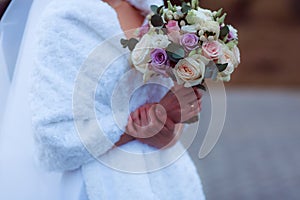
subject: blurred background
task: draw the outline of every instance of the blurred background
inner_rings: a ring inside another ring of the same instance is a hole
[[[224,129],[218,143],[210,154],[201,160],[197,157],[210,120],[211,112],[209,93],[205,93],[203,100],[203,109],[201,116],[199,133],[189,150],[202,179],[204,190],[208,200],[270,200],[300,200],[300,194],[300,98],[300,67],[299,63],[300,53],[300,0],[202,0],[201,7],[217,10],[221,7],[228,13],[227,22],[239,29],[239,34],[242,63],[233,75],[230,83],[226,83],[227,99],[227,116]],[[26,17],[31,4],[31,0],[20,0],[25,4],[20,6],[20,18],[12,22],[7,17],[3,17],[2,25],[8,26],[14,23],[22,30],[26,22]],[[0,47],[0,96],[5,96],[8,92],[6,88],[12,78],[13,66],[6,71],[1,66],[3,64],[1,48]],[[0,25],[0,41],[5,41],[4,37],[13,37],[16,46],[20,45],[23,31],[12,31],[5,36],[1,31]],[[9,0],[0,0],[0,13],[5,10]],[[5,99],[0,100],[0,115],[4,107]],[[16,56],[10,60],[16,60]]]
[[[208,200],[233,200],[237,199],[248,200],[283,200],[300,200],[300,186],[300,105],[300,67],[299,63],[300,53],[300,0],[233,0],[207,1],[200,1],[202,7],[217,10],[222,7],[228,13],[227,22],[239,29],[239,37],[242,63],[234,73],[230,83],[226,83],[227,99],[227,115],[224,129],[216,146],[206,158],[199,160],[198,153],[210,120],[210,105],[209,94],[205,94],[201,116],[200,129],[196,139],[189,150],[196,164],[203,183],[204,190]]]

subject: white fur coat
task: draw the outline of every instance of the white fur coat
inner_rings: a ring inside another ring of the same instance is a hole
[[[92,200],[109,199],[171,199],[178,199],[199,200],[204,199],[201,183],[194,166],[188,154],[183,152],[173,164],[169,165],[165,163],[183,149],[180,143],[171,148],[161,151],[153,157],[147,158],[146,153],[156,152],[154,148],[134,141],[122,146],[123,150],[140,155],[138,159],[132,160],[125,158],[123,153],[115,149],[110,149],[123,132],[126,122],[129,113],[145,103],[159,101],[165,94],[167,89],[156,84],[144,85],[134,93],[127,108],[125,103],[123,108],[121,99],[133,88],[141,84],[141,74],[135,71],[124,78],[124,74],[130,70],[126,56],[122,56],[111,63],[110,67],[104,70],[100,79],[87,72],[87,81],[84,87],[88,88],[97,82],[97,86],[95,94],[87,92],[88,97],[94,98],[95,103],[87,106],[85,100],[81,102],[83,106],[79,106],[79,115],[74,116],[74,96],[75,83],[87,59],[95,49],[102,53],[99,60],[93,64],[101,69],[104,65],[105,57],[109,56],[113,48],[122,48],[118,40],[113,40],[110,47],[101,49],[100,45],[113,36],[118,35],[123,35],[115,11],[107,4],[99,0],[54,0],[47,8],[41,19],[40,27],[37,36],[39,41],[37,58],[32,81],[31,104],[33,115],[33,127],[40,160],[43,165],[50,170],[56,170],[63,171],[81,168],[88,198]],[[149,5],[162,1],[138,0],[127,0],[133,5],[145,13],[149,12]],[[113,109],[111,103],[114,90],[117,83],[124,79],[122,90],[118,89],[119,100],[116,101],[117,113],[113,113]],[[113,169],[113,166],[127,169],[130,165],[138,168],[140,173],[128,173]],[[83,108],[95,107],[95,113],[90,113]],[[101,124],[103,134],[98,134],[97,124]],[[121,122],[116,124],[115,115],[120,116]],[[154,171],[155,166],[165,166],[161,170]],[[84,133],[78,134],[78,125]],[[162,80],[158,78],[153,81],[158,83]],[[162,82],[168,82],[165,78]]]

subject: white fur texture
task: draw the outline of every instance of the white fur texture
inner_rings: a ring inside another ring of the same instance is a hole
[[[37,35],[39,42],[38,53],[33,75],[31,98],[31,105],[33,113],[33,126],[40,160],[43,165],[50,170],[57,170],[61,171],[75,169],[81,167],[87,194],[90,200],[111,199],[140,199],[141,195],[145,199],[180,199],[199,200],[204,199],[201,183],[194,166],[188,154],[184,153],[175,163],[156,172],[140,174],[132,174],[120,172],[106,166],[96,161],[86,149],[78,135],[74,124],[76,120],[87,132],[84,139],[88,146],[92,148],[93,154],[107,160],[121,163],[122,159],[117,151],[110,150],[114,143],[119,140],[125,126],[127,115],[119,127],[115,122],[110,102],[114,88],[124,73],[130,69],[127,59],[122,57],[114,62],[99,82],[95,98],[96,119],[83,110],[81,118],[74,119],[72,107],[72,102],[75,80],[82,65],[93,50],[107,38],[122,33],[116,14],[113,9],[103,2],[98,0],[54,0],[47,8],[41,20],[39,31]],[[133,95],[129,107],[129,112],[148,102],[158,102],[168,90],[160,86],[154,85],[145,85]],[[135,141],[124,145],[125,150],[143,154],[155,150],[151,147]],[[161,151],[160,155],[150,162],[162,163],[168,158],[174,154],[173,150],[177,151],[183,149],[179,143],[172,148]],[[126,94],[128,88],[140,84],[141,74],[136,71],[136,77],[129,79],[120,94]],[[128,0],[136,7],[145,11],[154,1]],[[97,135],[96,122],[100,123],[105,135]],[[147,170],[148,160],[142,160],[136,165],[143,165]],[[121,46],[117,40],[115,46]],[[101,59],[98,66],[101,67]]]

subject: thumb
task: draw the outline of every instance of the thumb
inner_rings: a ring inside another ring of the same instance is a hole
[[[149,110],[149,112],[150,120],[155,123],[155,122],[159,122],[157,123],[164,125],[167,119],[167,113],[164,107],[159,104],[155,104],[154,106],[153,104]]]

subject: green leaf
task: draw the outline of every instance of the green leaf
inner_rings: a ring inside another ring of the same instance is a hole
[[[133,38],[131,38],[128,42],[128,47],[130,51],[133,51],[136,45],[139,41],[137,39]]]
[[[127,39],[123,39],[123,37],[120,41],[120,42],[124,49],[125,48],[128,46],[128,40]]]
[[[172,10],[170,11],[174,10],[174,8],[170,0],[167,1],[168,6],[168,10]]]
[[[225,45],[228,46],[228,47],[231,51],[234,47],[234,46],[238,45],[238,41],[234,40],[229,42]]]
[[[196,52],[198,51],[194,50],[189,53],[189,57],[193,56],[194,55],[198,53]]]
[[[197,9],[199,5],[199,0],[191,0],[191,4],[193,9]]]
[[[225,13],[219,18],[217,18],[217,22],[221,25],[223,24],[227,15],[227,13]]]
[[[223,8],[220,8],[217,12],[215,16],[216,17],[220,17],[223,11]]]
[[[184,58],[185,54],[185,52],[182,46],[178,44],[172,43],[166,48],[166,50],[170,60],[174,62],[178,62],[179,60]]]
[[[228,26],[227,25],[223,27],[222,27],[220,31],[220,37],[222,38],[226,37],[229,33],[229,31],[230,31]]]
[[[151,24],[155,27],[160,27],[164,25],[164,24],[163,20],[161,16],[157,14],[156,14],[152,16],[151,19]]]
[[[166,49],[166,51],[173,52],[174,52],[179,49],[183,47],[179,44],[175,43],[171,43],[171,45],[170,43]]]
[[[151,5],[150,7],[151,9],[154,14],[158,14],[158,6],[154,5]]]
[[[224,63],[226,64],[216,64],[217,68],[218,68],[219,72],[222,72],[227,68],[228,64],[229,63]]]
[[[194,86],[204,91],[207,91],[206,87],[202,84],[198,84],[200,85]]]
[[[184,3],[182,7],[181,12],[184,14],[188,13],[188,11],[190,11],[192,9],[191,6],[187,5],[189,4]]]
[[[163,10],[164,6],[163,4],[162,6],[158,7],[157,12],[157,14],[162,15],[163,14]]]

